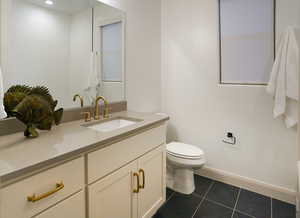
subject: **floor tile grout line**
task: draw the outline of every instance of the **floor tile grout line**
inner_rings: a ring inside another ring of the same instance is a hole
[[[273,217],[273,198],[270,198],[271,202],[271,218]]]
[[[212,186],[212,185],[216,183],[217,182],[213,180],[209,188],[203,197],[203,198],[196,210],[191,218],[195,218],[194,217],[196,213],[199,209],[204,200],[206,200],[210,202],[226,208],[232,210],[233,210],[233,216],[235,211],[236,212],[237,212],[244,215],[248,216],[252,218],[256,218],[256,217],[245,212],[243,212],[237,209],[236,208],[238,202],[242,189],[241,187],[236,187],[239,188],[239,192],[235,207],[233,208],[230,207],[221,203],[211,200],[207,198],[206,198],[208,193],[210,190]],[[196,193],[192,193],[196,196],[200,197],[202,196]],[[272,202],[272,197],[271,199],[271,204]],[[271,216],[270,218],[272,218]]]
[[[215,181],[211,181],[211,183],[209,187],[203,196],[202,199],[199,204],[196,208],[191,218],[194,218],[195,215],[205,199],[206,196],[212,187],[214,185]]]
[[[204,199],[210,202],[223,207],[228,209],[233,210],[233,208],[231,208],[223,204],[206,198]],[[255,217],[251,215],[241,211],[237,209],[235,209],[235,211],[244,215],[248,216],[252,218],[256,218]]]
[[[206,196],[215,182],[213,181],[211,181],[211,183],[208,188],[204,195],[200,197],[202,197],[202,198],[199,204],[196,208],[191,218],[193,218],[202,204],[205,199]]]
[[[245,212],[241,211],[237,209],[234,210],[237,211],[237,212],[250,217],[252,218],[256,218],[256,217]],[[271,200],[271,218],[272,218],[273,214],[272,216],[272,198],[270,198]]]
[[[169,196],[170,197],[166,199],[165,204],[172,198],[175,193],[175,191],[173,191],[173,193]]]
[[[205,200],[209,201],[216,204],[220,206],[222,206],[229,209],[234,210],[234,207],[231,207],[222,203],[215,201],[210,199],[205,196]],[[242,188],[240,187],[236,187],[237,189],[242,190]]]
[[[236,209],[235,211],[244,215],[248,216],[252,218],[257,218],[255,217],[254,216],[249,214]]]
[[[194,193],[191,194],[197,197],[202,198],[204,197],[200,195],[194,192]]]
[[[215,181],[212,181],[208,189],[203,196],[203,198],[207,198],[206,197],[214,184],[215,184]]]
[[[241,191],[241,188],[239,188],[239,190],[235,204],[234,209],[233,207],[233,212],[231,218],[233,218],[235,212],[238,202]]]
[[[234,209],[230,207],[221,203],[214,201],[206,198],[204,199],[212,203],[223,207],[228,209],[232,210]]]
[[[202,204],[204,200],[204,198],[202,198],[199,204],[196,208],[191,218],[194,218],[195,215]]]

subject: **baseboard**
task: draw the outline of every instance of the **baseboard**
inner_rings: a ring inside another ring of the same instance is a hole
[[[222,182],[242,188],[251,191],[276,199],[292,204],[296,205],[296,191],[273,185],[256,180],[231,173],[225,171],[212,168],[208,167],[203,167],[203,168],[195,172],[196,174],[213,179],[214,180]]]

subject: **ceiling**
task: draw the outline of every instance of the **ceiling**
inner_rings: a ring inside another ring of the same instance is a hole
[[[45,0],[25,0],[33,4],[43,7],[47,8],[52,9],[70,14],[75,14],[85,9],[90,8],[95,4],[95,0],[52,0],[54,4],[53,5],[49,5],[45,4]]]

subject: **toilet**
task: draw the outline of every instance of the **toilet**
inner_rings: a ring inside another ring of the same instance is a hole
[[[167,145],[167,186],[177,192],[185,194],[189,194],[193,193],[195,189],[194,176],[194,170],[200,169],[205,163],[205,159],[204,152],[199,148],[195,146],[178,142],[173,142],[168,144]]]

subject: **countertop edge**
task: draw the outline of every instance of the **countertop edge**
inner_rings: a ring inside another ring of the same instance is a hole
[[[151,122],[140,127],[138,127],[132,130],[128,131],[116,136],[110,137],[106,139],[93,144],[87,145],[82,148],[72,151],[41,162],[34,165],[29,166],[1,176],[0,179],[0,187],[4,186],[7,184],[9,184],[36,174],[40,172],[54,167],[69,161],[80,157],[88,153],[92,152],[96,150],[102,149],[113,144],[117,142],[141,133],[148,130],[160,125],[169,120],[169,116],[165,116],[158,120]]]

